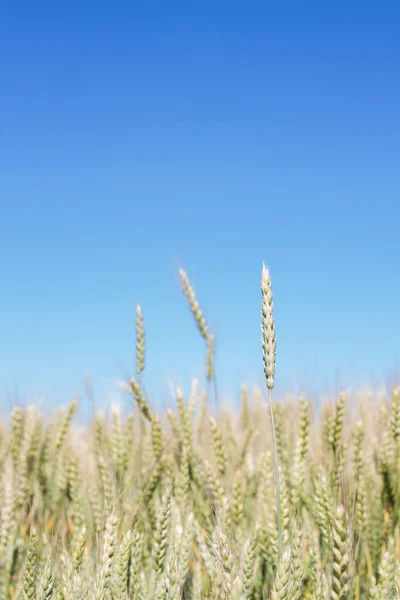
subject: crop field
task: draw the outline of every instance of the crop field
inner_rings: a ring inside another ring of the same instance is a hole
[[[318,407],[306,396],[282,403],[274,394],[276,348],[271,281],[267,267],[262,268],[260,303],[260,364],[264,366],[265,390],[240,388],[241,402],[238,410],[219,405],[214,366],[214,334],[210,331],[185,270],[179,273],[189,312],[181,318],[191,317],[200,334],[198,342],[204,344],[205,372],[194,381],[187,397],[176,388],[176,408],[157,412],[147,398],[142,383],[146,362],[146,340],[142,308],[137,307],[136,374],[124,384],[131,408],[127,414],[112,406],[107,417],[99,414],[86,425],[77,423],[78,402],[73,401],[65,412],[58,411],[48,420],[34,406],[14,407],[0,434],[0,599],[81,600],[221,599],[326,600],[400,598],[400,535],[400,388],[380,397],[365,393],[349,397],[343,393]]]

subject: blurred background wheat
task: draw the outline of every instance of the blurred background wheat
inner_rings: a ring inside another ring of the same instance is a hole
[[[211,387],[201,385],[217,374],[210,364],[207,324],[186,273],[180,272],[183,290],[205,346],[205,374],[193,383],[187,399],[180,388],[175,389],[176,408],[157,412],[150,405],[141,383],[146,361],[145,327],[142,308],[137,309],[136,376],[123,384],[131,399],[132,410],[126,414],[112,405],[110,419],[99,413],[91,423],[79,424],[73,420],[79,407],[75,401],[48,420],[33,406],[13,408],[8,425],[1,428],[0,445],[1,490],[0,503],[0,598],[5,599],[191,599],[375,599],[400,598],[400,390],[396,388],[389,397],[363,394],[351,400],[344,392],[316,410],[312,400],[302,396],[295,400],[273,400],[269,408],[261,390],[250,391],[242,384],[240,408],[237,412],[219,405]],[[262,328],[265,336],[266,381],[272,391],[275,365],[275,345],[269,275],[264,266],[262,285]],[[273,456],[275,449],[280,482],[278,498]],[[274,415],[275,445],[271,427],[271,407]]]

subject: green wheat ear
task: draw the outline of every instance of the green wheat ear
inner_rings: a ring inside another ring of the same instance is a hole
[[[32,600],[36,598],[36,585],[38,564],[37,563],[38,559],[37,550],[38,541],[35,529],[32,529],[27,553],[23,587],[23,596],[25,600]]]
[[[292,581],[291,564],[291,553],[290,548],[287,548],[283,554],[278,566],[271,595],[271,600],[291,600],[291,596],[290,593]]]

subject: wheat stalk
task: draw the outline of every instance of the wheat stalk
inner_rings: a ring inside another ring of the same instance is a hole
[[[279,466],[276,437],[272,398],[272,391],[274,386],[275,368],[276,348],[275,329],[273,311],[273,300],[270,275],[267,267],[263,263],[261,280],[262,302],[262,341],[263,359],[265,380],[268,390],[270,416],[273,440],[274,461],[276,490],[277,512],[278,540],[278,547],[279,557],[282,557],[282,537],[281,514],[279,471]]]

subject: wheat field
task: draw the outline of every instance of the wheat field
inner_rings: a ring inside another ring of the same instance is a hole
[[[268,270],[263,266],[260,298],[261,325],[260,364],[264,364],[265,390],[240,387],[241,405],[237,411],[219,405],[214,366],[214,334],[210,331],[186,272],[180,271],[182,288],[205,350],[205,373],[193,382],[188,398],[176,388],[176,408],[158,413],[146,397],[143,382],[146,360],[145,331],[142,308],[137,307],[136,375],[124,384],[131,409],[126,413],[112,406],[109,417],[99,414],[87,425],[77,424],[78,402],[46,419],[34,406],[14,408],[0,435],[0,599],[110,600],[199,599],[295,600],[380,599],[400,598],[399,528],[400,488],[400,388],[378,396],[365,393],[349,396],[343,393],[317,408],[308,397],[282,402],[273,395],[276,350],[271,281]]]

